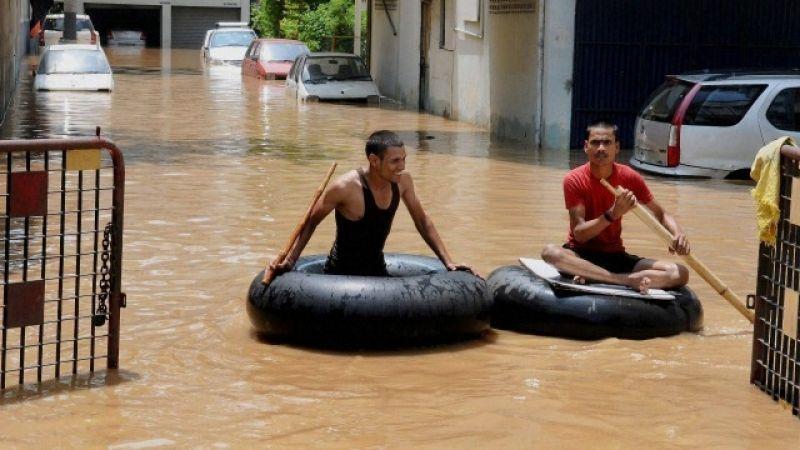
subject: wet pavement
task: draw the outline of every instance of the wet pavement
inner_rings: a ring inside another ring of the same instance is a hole
[[[243,307],[249,282],[284,243],[332,161],[339,162],[339,174],[364,163],[363,140],[372,130],[396,129],[406,143],[417,192],[455,260],[470,263],[484,275],[523,256],[536,256],[545,244],[565,239],[567,225],[560,180],[570,167],[583,162],[582,154],[491,141],[486,131],[464,123],[386,106],[303,104],[285,96],[281,83],[242,79],[236,71],[203,71],[198,51],[108,51],[116,75],[114,93],[33,93],[28,78],[21,83],[17,104],[1,131],[3,139],[91,135],[97,125],[124,150],[127,172],[123,289],[128,295],[128,308],[122,311],[121,370],[6,390],[0,397],[0,433],[4,446],[145,448],[172,445],[210,448],[287,446],[310,447],[620,447],[664,446],[793,448],[800,442],[798,420],[749,383],[752,326],[694,274],[690,283],[706,307],[703,332],[647,341],[606,340],[581,342],[495,330],[476,342],[395,352],[326,352],[264,342],[252,333]],[[749,183],[714,180],[678,180],[645,177],[659,202],[677,217],[689,237],[695,254],[740,296],[755,291],[757,240]],[[623,238],[632,253],[670,259],[665,246],[632,216],[625,221]],[[386,248],[390,251],[430,254],[401,205]],[[305,254],[327,252],[335,227],[331,217],[319,227]]]

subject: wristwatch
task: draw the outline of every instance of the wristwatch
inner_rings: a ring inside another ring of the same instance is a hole
[[[609,223],[613,223],[614,222],[614,218],[613,215],[610,210],[607,210],[603,212],[603,216]]]

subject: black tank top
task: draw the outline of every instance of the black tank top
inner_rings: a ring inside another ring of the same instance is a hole
[[[337,230],[336,237],[325,265],[325,273],[347,275],[387,276],[386,267],[383,252],[384,245],[390,231],[393,219],[399,203],[400,195],[397,183],[391,182],[392,196],[388,209],[382,209],[378,207],[364,175],[360,169],[357,170],[363,186],[364,214],[361,219],[354,221],[347,219],[337,209],[335,216]]]

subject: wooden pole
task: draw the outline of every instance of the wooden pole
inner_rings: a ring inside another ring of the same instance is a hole
[[[741,299],[699,260],[692,253],[685,255],[680,255],[688,265],[694,269],[696,273],[702,277],[716,292],[724,298],[746,318],[752,323],[754,322],[754,313],[745,306]],[[637,203],[632,210],[636,216],[650,228],[670,246],[675,238],[654,216],[641,205]],[[600,181],[616,198],[619,194],[618,191],[610,184],[605,180],[601,179]]]
[[[283,249],[275,259],[278,264],[283,262],[294,244],[298,236],[309,220],[314,207],[324,191],[334,172],[338,164],[334,162],[328,171],[322,184],[317,189],[314,194],[311,202],[305,214],[292,233],[288,241]],[[265,269],[264,275],[262,279],[262,284],[269,285],[277,275],[269,268],[270,264],[268,263]]]

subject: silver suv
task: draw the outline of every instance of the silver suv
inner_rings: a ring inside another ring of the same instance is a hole
[[[640,170],[666,175],[721,178],[744,178],[758,150],[767,143],[779,137],[788,135],[800,140],[800,71],[766,72],[699,73],[671,76],[654,92],[637,118],[634,132],[635,144],[630,164]]]

